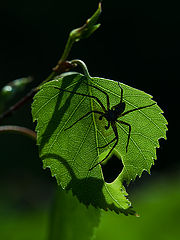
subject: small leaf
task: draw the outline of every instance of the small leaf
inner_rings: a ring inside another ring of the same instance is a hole
[[[162,114],[162,110],[156,105],[133,112],[121,117],[121,120],[125,121],[130,124],[132,129],[127,153],[126,148],[128,133],[128,126],[117,124],[119,139],[116,149],[124,167],[122,171],[116,179],[111,183],[105,183],[100,164],[91,171],[88,170],[101,160],[103,154],[111,149],[112,144],[105,148],[96,148],[102,146],[111,141],[115,137],[112,128],[106,129],[107,121],[103,119],[100,122],[98,114],[91,114],[77,123],[71,128],[65,131],[66,128],[88,112],[94,110],[103,111],[97,101],[91,98],[57,90],[55,87],[93,96],[97,96],[100,101],[106,106],[107,104],[106,95],[93,87],[87,85],[86,83],[96,86],[108,93],[111,107],[120,102],[121,91],[117,82],[111,80],[100,78],[88,78],[80,74],[73,74],[71,75],[54,80],[43,85],[41,89],[34,98],[34,102],[32,106],[32,113],[34,121],[37,120],[37,140],[39,147],[39,152],[44,164],[44,168],[50,168],[52,175],[56,177],[58,183],[65,189],[72,189],[73,194],[77,196],[80,201],[87,205],[91,204],[96,207],[104,209],[109,209],[127,214],[135,214],[127,197],[126,191],[123,185],[124,181],[128,183],[132,180],[141,175],[144,170],[150,173],[150,169],[156,158],[156,147],[159,147],[158,138],[166,138],[167,122]],[[121,83],[124,93],[123,100],[126,104],[125,111],[154,103],[150,95]]]
[[[8,85],[3,86],[1,90],[0,91],[0,112],[2,112],[6,106],[6,104],[10,102],[10,100],[14,99],[15,96],[20,93],[24,91],[25,87],[33,80],[33,78],[29,76],[30,77],[23,77],[12,81],[7,84]]]
[[[98,6],[98,8],[94,14],[90,17],[82,27],[75,29],[70,32],[70,35],[73,41],[77,41],[76,42],[82,39],[89,38],[93,33],[94,32],[100,27],[100,24],[96,24],[98,20],[102,10],[101,5],[101,1]]]
[[[27,85],[28,84],[32,81],[32,77],[28,76],[30,77],[26,77],[20,78],[10,82],[1,89],[0,93],[0,97],[5,98],[3,99],[8,99],[8,100],[12,98],[18,93],[23,91]]]

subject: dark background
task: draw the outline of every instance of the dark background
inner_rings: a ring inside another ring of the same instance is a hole
[[[180,51],[180,36],[179,32],[180,20],[179,7],[171,3],[146,1],[142,2],[138,1],[103,1],[103,12],[99,20],[102,27],[88,39],[81,41],[74,46],[68,60],[76,58],[82,59],[87,65],[91,76],[96,76],[118,80],[133,87],[140,89],[152,95],[154,99],[163,110],[165,116],[169,123],[169,131],[167,135],[168,141],[160,140],[161,148],[157,150],[158,161],[152,168],[151,177],[146,173],[142,175],[146,179],[155,178],[159,175],[177,176],[179,171],[178,136],[174,133],[178,132],[178,94]],[[0,12],[0,80],[0,87],[13,80],[25,76],[32,75],[35,80],[31,87],[36,85],[47,77],[59,58],[64,48],[70,30],[82,25],[89,16],[96,10],[98,1],[94,0],[88,1],[58,1],[32,0],[28,2],[23,0],[12,1],[6,0],[1,3]],[[56,179],[51,178],[48,170],[44,171],[38,155],[37,148],[32,140],[10,134],[0,134],[1,187],[6,193],[6,198],[11,200],[20,207],[31,207],[37,205],[37,201],[42,202],[50,201]],[[14,124],[34,128],[31,116],[30,105],[27,104],[8,119],[3,121],[3,124]],[[142,185],[142,180],[137,180],[137,184]]]

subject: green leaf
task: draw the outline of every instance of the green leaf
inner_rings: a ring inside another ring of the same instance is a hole
[[[166,126],[167,122],[162,114],[162,110],[156,105],[133,112],[120,118],[131,125],[132,129],[127,153],[126,148],[128,133],[128,126],[117,124],[119,137],[119,141],[116,147],[116,151],[124,167],[122,171],[116,179],[111,183],[105,183],[100,164],[91,171],[88,170],[102,159],[102,155],[112,147],[112,145],[101,149],[96,146],[102,146],[114,138],[114,133],[111,127],[105,131],[106,119],[99,121],[99,114],[92,114],[80,121],[71,128],[64,130],[89,111],[94,110],[103,111],[97,102],[91,98],[71,93],[60,91],[53,87],[58,87],[79,93],[88,94],[98,97],[106,107],[106,98],[104,94],[98,90],[84,83],[89,83],[100,88],[108,93],[111,107],[119,103],[121,92],[117,82],[111,80],[100,78],[88,78],[80,74],[73,74],[68,76],[58,78],[43,85],[41,89],[34,98],[34,102],[32,106],[32,113],[34,121],[37,120],[37,140],[40,156],[43,161],[44,168],[50,168],[52,175],[56,177],[58,183],[64,189],[72,189],[73,194],[77,196],[80,201],[87,205],[91,204],[96,207],[104,209],[109,209],[127,214],[135,214],[127,197],[126,191],[123,185],[124,182],[128,183],[132,180],[141,175],[143,171],[150,172],[150,169],[156,158],[156,147],[159,147],[158,138],[166,138]],[[124,93],[123,100],[126,104],[125,111],[154,103],[150,95],[121,83]]]
[[[82,39],[89,38],[93,33],[94,32],[100,27],[100,24],[96,24],[102,11],[101,5],[101,1],[98,6],[98,8],[94,14],[90,17],[82,27],[75,29],[70,32],[70,36],[72,40],[77,42],[81,40]]]
[[[54,240],[60,239],[71,240],[83,240],[85,239],[90,240],[94,236],[96,228],[98,227],[100,220],[100,210],[90,206],[88,208],[78,201],[76,197],[72,196],[71,190],[67,193],[59,188],[56,193],[55,202],[53,206],[53,211],[51,217],[51,223],[50,230],[49,239]]]
[[[24,77],[14,80],[10,82],[6,85],[1,88],[3,89],[0,89],[0,113],[5,109],[6,105],[20,93],[24,91],[27,85],[31,82],[32,82],[33,78],[30,76],[28,77]]]

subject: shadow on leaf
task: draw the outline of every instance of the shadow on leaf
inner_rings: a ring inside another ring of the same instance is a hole
[[[73,195],[74,195],[78,198],[80,202],[84,203],[87,206],[91,204],[92,205],[96,208],[100,208],[106,210],[110,209],[115,211],[117,213],[123,213],[126,215],[130,214],[131,215],[135,215],[135,211],[130,207],[127,209],[118,208],[113,204],[108,204],[105,199],[102,189],[105,183],[104,181],[97,178],[92,177],[88,177],[83,179],[78,179],[70,166],[66,160],[60,156],[59,156],[55,154],[45,154],[42,158],[43,161],[47,161],[49,159],[53,160],[51,159],[58,160],[66,168],[71,178],[70,182],[68,184],[65,189],[68,190],[72,190]],[[53,176],[53,171],[52,174]]]
[[[52,117],[48,123],[46,128],[42,136],[41,142],[39,146],[39,147],[40,154],[46,144],[49,138],[46,136],[52,136],[54,132],[57,128],[59,126],[59,122],[60,122],[63,116],[69,107],[70,105],[71,100],[73,96],[73,94],[70,94],[67,98],[65,103],[59,110],[59,107],[61,104],[64,92],[60,92],[60,94],[58,95],[54,111],[52,115]],[[70,85],[74,79],[70,76],[66,76],[66,81],[62,81],[62,83],[61,88],[64,89]],[[72,88],[71,90],[75,92],[79,87],[83,79],[83,77],[81,77],[74,86],[73,90]],[[58,121],[57,120],[57,116],[59,116]]]

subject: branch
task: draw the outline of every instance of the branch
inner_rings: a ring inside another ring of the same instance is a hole
[[[75,67],[75,65],[67,61],[67,57],[68,57],[72,47],[74,43],[79,41],[82,39],[87,38],[92,35],[93,32],[97,30],[100,26],[100,24],[96,24],[97,21],[100,15],[102,10],[101,7],[101,2],[100,2],[96,11],[92,16],[92,17],[88,19],[84,25],[79,28],[72,30],[69,35],[64,51],[60,59],[57,64],[52,70],[52,72],[40,85],[33,89],[25,96],[6,111],[0,115],[0,121],[9,116],[15,111],[25,104],[28,101],[32,99],[39,89],[42,84],[51,80],[56,76],[64,72],[66,72],[70,70]]]
[[[8,132],[15,133],[30,137],[32,139],[35,141],[36,141],[36,133],[33,131],[27,128],[18,126],[11,125],[7,125],[5,126],[0,126],[0,134],[3,133]]]
[[[57,64],[53,69],[53,71],[58,73],[59,74],[61,73],[61,69],[63,65],[63,64],[66,60],[74,43],[79,41],[82,39],[89,38],[100,26],[100,24],[96,24],[99,17],[102,11],[101,5],[101,1],[98,6],[98,8],[94,14],[86,21],[84,25],[78,28],[71,31],[68,38],[64,51],[60,59]]]
[[[0,121],[7,117],[13,115],[11,114],[22,106],[27,102],[32,99],[35,94],[38,90],[39,89],[35,88],[33,89],[26,95],[20,100],[15,104],[13,105],[7,110],[0,115]]]

